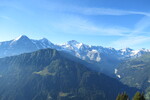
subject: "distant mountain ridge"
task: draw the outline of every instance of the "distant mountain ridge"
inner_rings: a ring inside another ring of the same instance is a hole
[[[75,40],[70,40],[72,41],[68,41],[67,43],[60,45],[58,45],[64,49],[71,50],[69,51],[73,51],[77,54],[75,55],[80,58],[81,57],[82,59],[86,59],[86,58],[91,60],[99,62],[100,60],[99,55],[100,57],[100,53],[104,53],[110,55],[114,55],[119,57],[122,58],[134,57],[139,56],[142,54],[147,53],[145,52],[150,52],[150,50],[142,48],[143,49],[138,50],[134,50],[130,48],[126,48],[118,50],[117,50],[114,48],[108,48],[100,46],[94,46],[88,45],[81,43],[80,43]],[[79,55],[81,54],[79,53],[84,52],[85,56],[80,56],[83,54]],[[97,56],[93,57],[95,56],[91,54],[97,54]]]
[[[2,57],[14,55],[26,52],[34,51],[40,49],[48,48],[52,48],[60,50],[71,51],[69,52],[74,52],[76,56],[82,59],[87,59],[99,62],[100,60],[100,53],[103,53],[112,55],[112,54],[117,56],[124,57],[128,57],[139,56],[144,53],[146,52],[150,52],[150,50],[147,49],[135,50],[128,48],[117,50],[113,48],[108,48],[100,46],[92,46],[88,45],[78,42],[75,40],[68,41],[67,43],[60,45],[56,45],[51,42],[47,39],[45,38],[38,40],[31,39],[24,35],[21,35],[15,39],[8,41],[0,42],[0,57]],[[12,51],[16,49],[21,49],[16,51]]]
[[[139,50],[135,50],[128,48],[117,50],[113,48],[108,48],[100,46],[92,46],[88,45],[78,42],[75,40],[68,41],[67,43],[60,45],[58,45],[54,44],[45,38],[38,40],[29,39],[27,36],[23,35],[22,35],[17,38],[13,40],[2,42],[0,42],[0,57],[3,57],[16,55],[24,53],[31,52],[41,49],[50,48],[55,49],[60,51],[64,51],[83,60],[88,62],[89,63],[93,64],[92,70],[93,69],[102,72],[103,72],[109,75],[114,74],[114,70],[117,66],[122,60],[134,57],[138,57],[145,53],[150,52],[150,50],[144,49]]]

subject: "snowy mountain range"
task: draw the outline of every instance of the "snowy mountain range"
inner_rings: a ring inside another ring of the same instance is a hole
[[[94,64],[96,70],[99,70],[105,72],[112,72],[116,67],[119,62],[124,59],[133,57],[137,57],[147,52],[150,52],[150,50],[147,49],[135,50],[128,48],[117,50],[113,48],[108,48],[100,46],[92,46],[88,45],[78,42],[75,40],[68,41],[67,43],[61,45],[57,45],[52,43],[48,40],[45,38],[38,40],[29,39],[27,36],[23,35],[21,35],[15,39],[8,41],[0,42],[0,55],[1,59],[3,57],[17,55],[23,53],[25,53],[35,51],[40,49],[51,48],[61,51],[64,51],[73,55],[74,56],[75,56],[90,63]],[[99,67],[100,66],[102,67]]]
[[[88,45],[78,42],[75,40],[70,40],[72,41],[68,41],[67,43],[61,45],[57,45],[61,48],[58,50],[63,50],[67,51],[72,52],[75,56],[84,60],[90,60],[98,62],[100,62],[101,58],[100,55],[103,54],[110,56],[116,57],[122,59],[124,58],[137,57],[147,52],[150,52],[150,50],[142,48],[143,49],[138,50],[134,50],[129,48],[125,48],[123,49],[117,50],[113,48],[108,48],[100,46],[92,46]]]
[[[46,39],[45,38],[38,40],[29,39],[27,36],[23,35],[21,36],[20,36],[15,39],[8,41],[0,42],[0,57],[3,57],[17,55],[23,53],[35,51],[39,49],[50,48],[54,48],[54,44],[53,44]]]
[[[35,51],[39,49],[50,48],[54,48],[54,49],[66,51],[71,53],[77,57],[82,59],[85,60],[91,60],[99,62],[101,60],[100,55],[102,53],[109,55],[112,55],[125,58],[130,57],[139,56],[144,53],[146,52],[150,52],[150,50],[146,49],[134,50],[129,48],[125,48],[123,49],[117,50],[113,48],[108,48],[100,46],[94,46],[88,45],[78,42],[75,40],[68,41],[68,42],[61,45],[56,45],[52,43],[47,39],[45,38],[38,40],[29,39],[27,36],[23,35],[21,35],[15,39],[8,41],[0,42],[0,57],[10,56],[20,54],[22,53]]]

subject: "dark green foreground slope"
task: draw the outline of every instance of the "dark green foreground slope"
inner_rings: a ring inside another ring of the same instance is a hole
[[[9,57],[0,59],[0,100],[115,100],[116,96],[120,93],[124,91],[125,91],[129,94],[134,94],[136,90],[123,85],[119,82],[118,81],[103,74],[99,74],[95,72],[90,70],[86,67],[81,64],[78,63],[70,60],[66,58],[59,52],[55,50],[51,49],[44,49],[46,50],[41,50],[36,52],[23,54],[18,56]]]

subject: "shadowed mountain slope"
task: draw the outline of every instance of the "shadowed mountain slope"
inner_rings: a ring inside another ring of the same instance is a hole
[[[2,58],[0,60],[0,94],[1,100],[114,100],[118,94],[124,91],[125,91],[131,95],[135,93],[136,89],[127,87],[116,80],[105,75],[101,73],[99,73],[92,71],[83,65],[78,62],[73,61],[63,56],[62,52],[58,52],[57,50],[51,49],[45,49],[30,53],[22,54],[17,56]]]

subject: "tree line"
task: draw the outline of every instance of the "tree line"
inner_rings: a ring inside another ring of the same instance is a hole
[[[136,93],[133,97],[134,98],[130,99],[128,95],[125,93],[119,94],[116,99],[116,100],[146,100],[143,93],[137,92]]]

